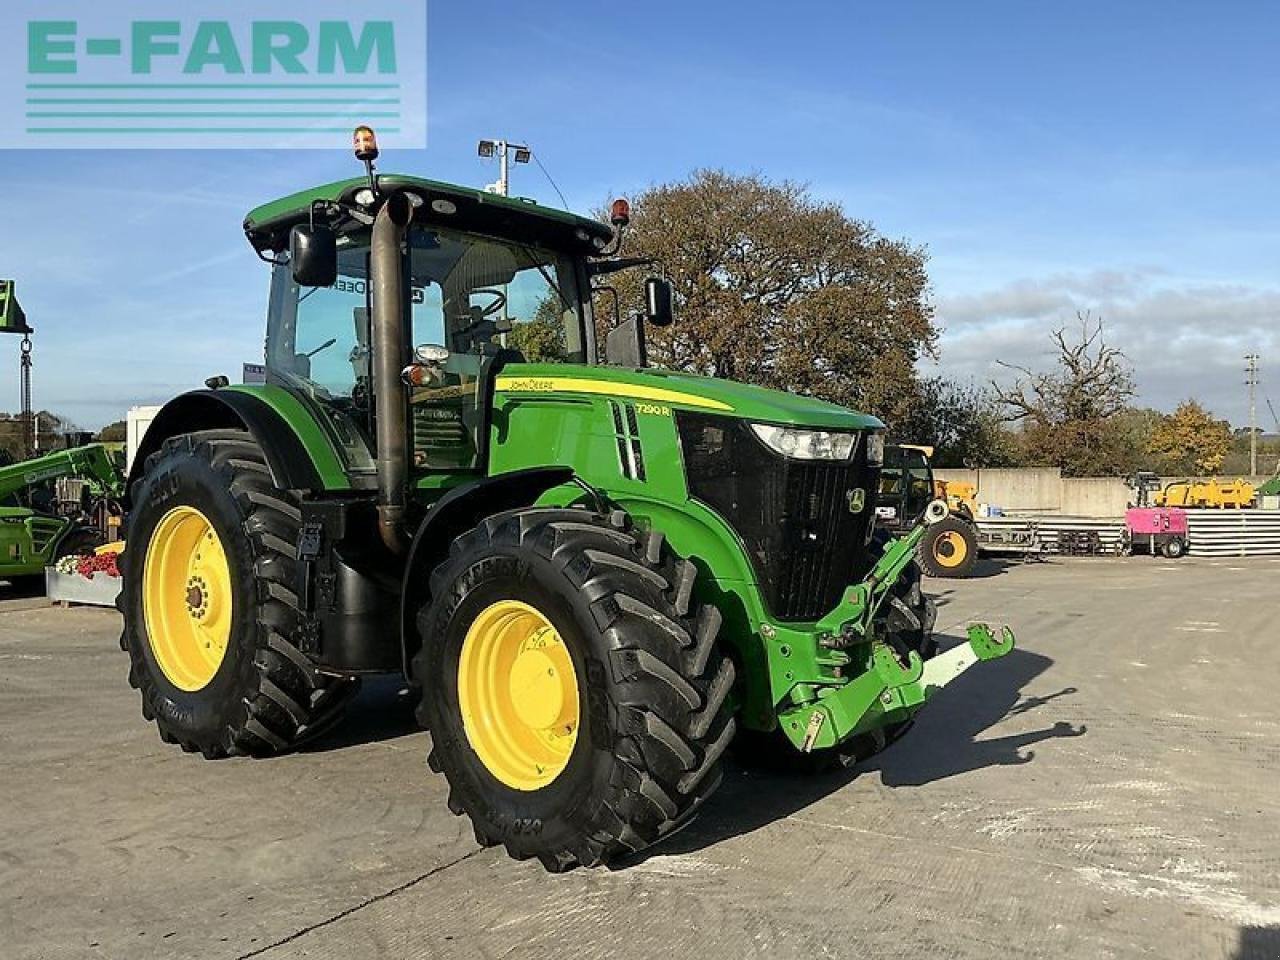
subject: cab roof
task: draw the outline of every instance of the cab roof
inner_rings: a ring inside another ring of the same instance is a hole
[[[502,236],[513,235],[525,242],[535,243],[542,234],[557,246],[581,246],[584,253],[598,252],[595,241],[606,243],[614,236],[608,224],[520,198],[507,197],[467,187],[401,174],[378,174],[378,185],[383,193],[416,192],[425,202],[420,209],[425,220],[440,224]],[[312,188],[259,206],[249,213],[244,222],[244,230],[251,244],[259,251],[279,251],[287,248],[289,231],[294,225],[309,221],[313,202],[320,201],[353,203],[355,194],[369,185],[366,177],[358,177]],[[432,200],[450,200],[457,212],[445,215],[432,212]]]

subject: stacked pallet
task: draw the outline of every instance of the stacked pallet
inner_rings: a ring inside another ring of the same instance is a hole
[[[1018,516],[983,518],[977,521],[982,549],[990,553],[1019,552],[1032,552],[1012,545],[1027,541],[1028,536],[1039,546],[1036,552],[1051,553],[1075,552],[1081,543],[1093,543],[1091,551],[1105,556],[1123,552],[1125,525],[1123,519],[1043,515],[1034,517]]]
[[[1190,552],[1196,556],[1240,557],[1280,555],[1280,510],[1238,509],[1205,509],[1188,511]]]

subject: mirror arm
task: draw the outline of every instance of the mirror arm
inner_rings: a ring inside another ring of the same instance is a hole
[[[277,256],[268,256],[261,250],[254,246],[254,250],[259,259],[272,266],[276,267],[284,265],[287,261]]]
[[[622,270],[640,266],[656,265],[658,261],[652,257],[630,257],[605,260],[588,261],[587,268],[588,275],[592,277],[608,275]]]
[[[615,228],[615,235],[613,243],[611,247],[601,250],[598,255],[602,257],[612,257],[619,253],[623,244],[627,225],[624,224]]]
[[[320,199],[313,201],[310,210],[311,223],[314,227],[318,212],[324,223],[335,230],[344,218],[352,220],[366,226],[371,226],[375,221],[375,215],[338,201]]]

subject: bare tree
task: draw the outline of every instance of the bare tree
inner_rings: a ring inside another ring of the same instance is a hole
[[[1122,472],[1130,458],[1120,447],[1114,417],[1126,410],[1135,392],[1132,370],[1123,352],[1106,343],[1102,319],[1094,320],[1088,312],[1077,313],[1080,329],[1078,338],[1069,338],[1065,326],[1051,334],[1058,355],[1055,369],[1038,373],[1020,365],[996,361],[1018,375],[1011,387],[992,381],[992,390],[1006,422],[1020,422],[1026,456],[1033,462],[1059,466],[1068,475]]]

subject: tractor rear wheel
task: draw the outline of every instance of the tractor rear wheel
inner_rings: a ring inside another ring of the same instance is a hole
[[[621,510],[607,517],[584,510],[529,508],[496,514],[453,542],[448,558],[431,575],[429,600],[418,616],[423,645],[413,662],[413,682],[422,691],[418,717],[431,733],[430,767],[448,778],[450,810],[470,817],[478,843],[503,846],[516,859],[537,857],[549,871],[596,865],[638,850],[680,827],[720,783],[720,758],[733,737],[734,723],[727,705],[735,668],[717,643],[720,611],[692,599],[695,567],[674,554],[660,532],[636,530]]]
[[[969,575],[977,561],[979,550],[974,525],[952,514],[929,528],[919,547],[919,564],[927,575],[940,578],[962,578]]]
[[[331,721],[354,690],[355,682],[320,675],[294,642],[299,620],[296,551],[301,512],[293,495],[274,487],[262,451],[249,433],[221,430],[172,437],[146,461],[143,474],[131,490],[133,510],[121,567],[123,583],[118,605],[125,619],[120,645],[130,655],[129,683],[141,692],[143,717],[155,721],[161,738],[212,760],[232,754],[265,755],[290,749]]]

